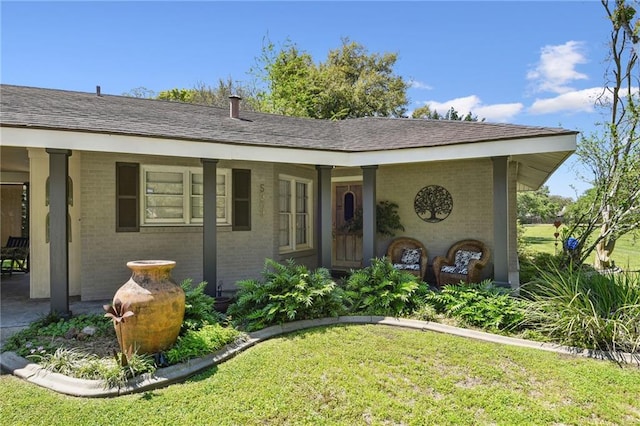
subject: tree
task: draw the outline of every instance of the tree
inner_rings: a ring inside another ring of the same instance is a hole
[[[521,223],[547,223],[552,222],[561,211],[563,207],[570,203],[571,199],[558,196],[552,196],[550,195],[548,186],[543,186],[535,191],[526,191],[517,193],[517,216]]]
[[[436,109],[432,111],[428,104],[421,107],[414,110],[412,114],[412,118],[417,119],[451,120],[464,121],[479,121],[477,116],[469,112],[463,116],[458,113],[452,106],[444,116],[438,113]],[[486,120],[484,118],[480,121],[484,122]]]
[[[238,82],[234,82],[230,77],[227,80],[219,79],[218,86],[214,88],[201,82],[197,83],[193,88],[188,89],[182,88],[175,88],[163,91],[158,94],[157,99],[191,103],[222,107],[228,107],[229,103],[229,96],[233,95],[241,97],[241,103],[240,105],[243,110],[256,111],[258,103],[253,89]]]
[[[136,88],[132,89],[128,92],[123,93],[123,96],[126,96],[138,98],[151,99],[156,97],[156,95],[154,91],[145,87],[141,86]]]
[[[291,116],[306,117],[314,117],[314,106],[319,92],[323,89],[317,84],[318,74],[311,57],[307,52],[302,52],[293,44],[287,41],[280,51],[276,51],[274,45],[270,42],[263,47],[262,56],[257,60],[263,67],[257,72],[255,67],[252,71],[266,84],[266,89],[259,91],[257,97],[261,111]]]
[[[636,10],[625,0],[616,0],[612,6],[608,0],[600,0],[612,25],[609,42],[609,63],[604,90],[597,103],[605,110],[606,121],[597,124],[601,131],[582,138],[576,152],[582,163],[592,175],[589,181],[594,187],[589,195],[593,200],[582,209],[569,233],[575,235],[577,242],[574,250],[566,250],[573,260],[582,264],[595,250],[596,254],[594,265],[597,269],[612,268],[611,254],[619,237],[630,232],[636,232],[640,226],[640,143],[639,134],[640,108],[638,56],[640,44],[640,21],[636,17]]]
[[[295,116],[325,119],[340,119],[375,116],[388,117],[403,117],[406,112],[407,97],[406,92],[408,85],[401,77],[394,74],[393,69],[398,56],[394,53],[376,54],[369,54],[365,47],[355,42],[343,39],[341,48],[330,51],[325,62],[315,64],[310,54],[301,50],[294,44],[287,42],[278,50],[269,42],[263,46],[263,50],[257,66],[252,71],[266,86],[258,95],[261,111]]]

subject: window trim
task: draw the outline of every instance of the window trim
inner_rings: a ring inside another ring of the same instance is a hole
[[[290,195],[289,205],[292,210],[296,208],[297,188],[297,184],[301,183],[307,185],[307,199],[306,204],[307,224],[305,229],[307,237],[307,241],[302,244],[296,244],[297,239],[295,218],[298,212],[287,212],[290,218],[288,226],[289,238],[289,245],[283,246],[279,246],[279,254],[296,252],[313,249],[314,234],[314,203],[313,180],[292,175],[280,174],[278,177],[278,190],[280,187],[280,181],[289,181]],[[278,206],[278,217],[282,214]],[[278,193],[278,201],[280,197],[280,193]],[[280,229],[278,224],[278,235]]]

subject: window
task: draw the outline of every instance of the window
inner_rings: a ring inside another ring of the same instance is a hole
[[[309,180],[287,176],[280,176],[279,185],[279,244],[281,252],[293,251],[307,249],[312,247],[312,232],[311,227],[312,219],[311,215],[312,207],[312,182]]]
[[[142,165],[142,225],[201,224],[204,216],[203,201],[204,189],[202,168],[197,168],[162,166],[146,166]],[[217,209],[216,215],[218,225],[231,225],[231,169],[217,169],[216,201]]]

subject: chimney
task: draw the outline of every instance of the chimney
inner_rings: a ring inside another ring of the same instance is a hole
[[[229,95],[230,103],[230,117],[233,118],[238,119],[239,117],[239,110],[241,97],[240,97],[236,95],[231,95],[230,97]]]
[[[101,88],[98,84],[96,87],[96,94],[97,96],[101,96]]]

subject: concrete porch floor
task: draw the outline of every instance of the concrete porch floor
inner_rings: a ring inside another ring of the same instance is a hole
[[[0,279],[0,346],[2,346],[7,338],[14,333],[26,327],[32,322],[45,316],[50,313],[50,299],[29,299],[29,274],[21,273],[13,273],[12,275],[4,274]],[[110,303],[110,300],[98,301],[80,301],[80,296],[72,296],[69,302],[69,307],[73,315],[88,313],[102,313],[104,304]]]

